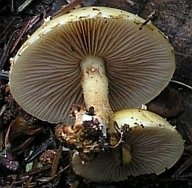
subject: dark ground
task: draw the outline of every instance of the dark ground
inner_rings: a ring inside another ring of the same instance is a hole
[[[174,83],[170,83],[168,88],[158,97],[148,105],[150,110],[156,112],[169,119],[173,125],[175,125],[186,141],[185,146],[185,151],[181,159],[173,168],[158,176],[154,175],[150,175],[134,178],[130,177],[126,182],[122,182],[111,185],[98,185],[94,183],[90,184],[77,177],[72,174],[70,168],[65,168],[68,164],[69,157],[67,152],[61,152],[59,142],[54,136],[54,125],[39,121],[22,111],[10,95],[5,74],[1,72],[0,113],[0,151],[0,187],[69,187],[70,183],[74,182],[72,187],[138,187],[142,188],[157,187],[183,187],[187,188],[192,187],[192,90],[179,84]],[[84,5],[100,5],[118,8],[132,12],[146,19],[155,9],[155,14],[152,21],[156,26],[168,36],[175,50],[176,60],[177,67],[173,79],[192,86],[192,0],[134,0],[130,1],[122,0],[105,0],[87,1]],[[66,0],[35,0],[24,10],[18,9],[25,0],[13,0],[15,6],[11,7],[11,1],[0,0],[0,68],[5,71],[9,71],[9,58],[14,56],[20,46],[26,39],[28,34],[32,34],[43,22],[44,18],[54,14],[62,5],[66,4]],[[44,167],[39,170],[37,165],[42,152],[49,149],[55,152],[45,154],[40,159],[40,164]],[[26,167],[26,163],[33,165],[31,166]],[[80,185],[76,185],[78,179]],[[6,156],[2,155],[6,152]]]

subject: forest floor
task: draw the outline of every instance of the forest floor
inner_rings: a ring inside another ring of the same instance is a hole
[[[15,55],[22,44],[44,21],[46,17],[51,16],[63,6],[68,3],[64,0],[33,0],[30,4],[25,7],[22,6],[25,0],[12,0],[6,1],[0,0],[0,85],[0,187],[72,187],[82,188],[91,187],[111,187],[137,187],[141,188],[158,187],[183,187],[187,188],[192,187],[192,88],[187,86],[192,86],[192,0],[94,0],[78,1],[83,6],[88,6],[92,5],[112,7],[128,11],[147,19],[152,15],[152,21],[169,39],[175,50],[176,62],[176,70],[173,78],[176,82],[172,81],[166,89],[156,98],[148,104],[149,110],[155,112],[168,119],[177,129],[186,141],[184,154],[174,167],[159,175],[148,175],[136,177],[131,177],[126,181],[113,184],[106,184],[88,183],[81,178],[74,175],[69,165],[69,153],[61,151],[61,146],[55,136],[54,130],[55,125],[40,121],[23,111],[14,100],[9,91],[7,72],[10,67],[9,59]],[[73,4],[67,8],[67,11],[73,8]],[[41,168],[37,168],[41,160]]]

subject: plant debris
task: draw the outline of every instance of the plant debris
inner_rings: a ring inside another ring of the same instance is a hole
[[[85,111],[79,108],[78,104],[76,109],[75,111],[75,106],[72,113],[74,117],[75,115],[76,121],[74,125],[75,126],[62,125],[62,124],[57,127],[56,128],[60,131],[56,130],[56,131],[59,136],[58,138],[63,141],[66,142],[66,147],[70,148],[72,150],[76,149],[75,150],[80,152],[83,156],[83,154],[88,154],[97,153],[104,150],[108,145],[107,140],[106,129],[105,125],[101,124],[94,111],[94,107],[90,107],[89,110]],[[57,132],[61,131],[59,134]]]

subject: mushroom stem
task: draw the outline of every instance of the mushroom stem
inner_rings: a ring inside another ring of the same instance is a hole
[[[99,57],[89,56],[88,55],[81,63],[81,69],[83,77],[82,78],[82,86],[86,108],[94,107],[96,115],[97,115],[104,124],[108,125],[109,121],[109,117],[111,116],[112,112],[109,102],[108,95],[108,80],[106,76],[105,71],[104,63],[103,59]]]

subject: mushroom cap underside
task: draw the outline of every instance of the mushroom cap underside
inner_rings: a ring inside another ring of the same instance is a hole
[[[78,153],[75,153],[72,159],[72,163],[73,169],[76,174],[81,176],[90,181],[97,182],[114,182],[126,180],[130,176],[135,176],[154,173],[159,174],[170,168],[175,164],[182,154],[184,147],[184,141],[180,135],[166,120],[155,114],[147,111],[135,109],[130,109],[128,110],[123,110],[116,113],[114,119],[120,127],[125,124],[130,126],[131,128],[130,132],[126,136],[124,142],[116,148],[108,151],[109,152],[102,152],[97,155],[95,159],[90,162],[83,163],[81,158]],[[131,155],[131,160],[129,164],[124,164],[122,160],[122,146],[124,149],[128,149]],[[132,118],[134,114],[134,118]]]
[[[145,20],[133,14],[117,9],[101,7],[85,7],[71,12],[47,22],[34,33],[22,46],[12,61],[12,65],[10,73],[10,89],[15,99],[21,107],[31,114],[42,120],[54,123],[63,122],[69,123],[72,120],[69,114],[72,104],[83,104],[83,95],[81,85],[81,75],[80,62],[87,56],[97,56],[103,58],[105,63],[106,74],[109,81],[109,100],[113,111],[119,110],[124,108],[137,107],[148,102],[156,96],[165,88],[173,74],[175,66],[175,61],[172,47],[164,35],[154,26],[150,23],[142,25]]]

